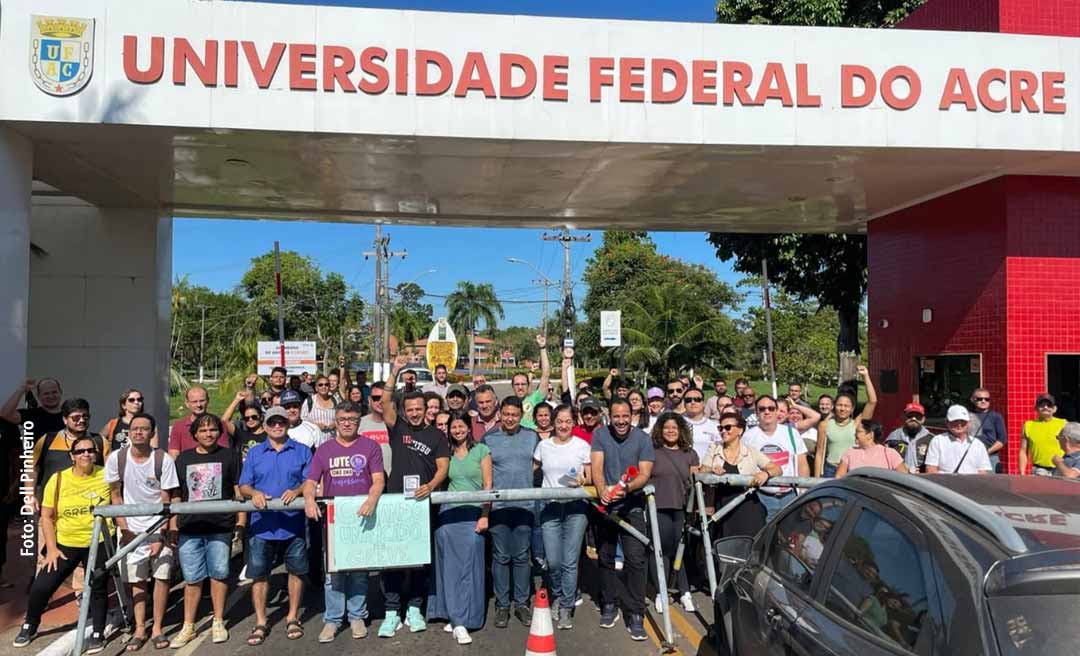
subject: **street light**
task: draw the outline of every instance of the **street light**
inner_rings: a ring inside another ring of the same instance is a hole
[[[537,267],[529,261],[522,259],[508,256],[505,260],[511,263],[524,264],[531,268],[540,276],[540,280],[534,280],[533,283],[541,285],[544,290],[544,300],[542,308],[542,319],[541,332],[546,338],[547,334],[548,289],[553,286],[558,286],[558,283],[551,280]]]

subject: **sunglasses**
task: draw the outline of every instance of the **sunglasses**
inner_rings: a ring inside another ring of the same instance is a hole
[[[324,383],[318,383],[314,386],[318,388],[325,387],[329,387],[329,383],[322,382]]]
[[[267,426],[274,427],[283,427],[288,425],[288,422],[286,420],[279,418],[274,418],[267,422]]]
[[[1054,404],[1047,402],[1042,402],[1035,406],[1039,409],[1047,408],[1051,408],[1055,407]]]
[[[703,397],[684,397],[684,401],[688,403],[700,403],[704,401]]]
[[[126,399],[127,402],[138,403],[143,403],[145,398],[141,397],[131,397]]]
[[[76,414],[72,414],[66,418],[75,423],[79,423],[81,422],[88,421],[90,417],[89,415]]]
[[[916,413],[908,413],[908,414],[904,416],[909,419],[920,419],[920,420],[924,418],[924,415]]]
[[[82,448],[80,449],[76,449],[71,452],[72,454],[77,456],[81,455],[92,454],[96,454],[96,448]]]
[[[673,394],[682,393],[684,389],[680,388],[668,388],[667,391],[669,394]]]
[[[256,414],[252,414],[250,415],[246,415],[245,414],[244,419],[248,421],[256,421],[260,419],[260,415]]]
[[[990,402],[990,397],[974,397],[973,400],[975,402]]]
[[[373,395],[369,396],[369,399],[373,401],[378,401],[382,399],[384,397],[380,394],[378,395]]]
[[[725,424],[719,426],[719,429],[724,432],[727,432],[737,427],[737,424]]]
[[[758,406],[757,409],[760,412],[773,412],[777,410],[777,405],[768,405],[766,406]]]

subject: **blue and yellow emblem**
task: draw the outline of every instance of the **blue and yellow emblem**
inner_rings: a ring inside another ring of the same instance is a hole
[[[32,15],[31,20],[31,39],[30,50],[31,72],[34,83],[43,91],[54,96],[66,96],[79,92],[89,81],[93,70],[94,50],[94,19]]]

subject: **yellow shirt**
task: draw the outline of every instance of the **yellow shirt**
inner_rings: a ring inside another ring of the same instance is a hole
[[[50,477],[43,492],[42,505],[51,508],[56,507],[56,540],[58,544],[76,548],[85,548],[90,546],[93,518],[92,512],[93,508],[110,502],[110,485],[104,481],[104,467],[95,466],[92,474],[88,476],[75,475],[73,466]],[[55,494],[58,476],[60,480],[59,495]]]
[[[1066,419],[1054,418],[1048,421],[1029,420],[1024,423],[1023,434],[1027,439],[1029,458],[1032,464],[1045,468],[1054,469],[1053,456],[1058,455],[1064,455],[1057,437],[1066,423]]]

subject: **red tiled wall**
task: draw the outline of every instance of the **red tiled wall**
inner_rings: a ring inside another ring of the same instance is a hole
[[[903,29],[999,32],[999,0],[929,0],[913,12],[896,27]]]
[[[881,370],[897,369],[899,382],[897,394],[881,394],[876,417],[890,430],[900,424],[902,409],[916,391],[915,356],[954,353],[982,353],[982,381],[996,399],[1004,399],[1006,382],[1005,265],[1006,243],[1005,180],[997,179],[950,194],[869,222],[868,230],[869,274],[868,297],[870,348],[869,362],[877,384]],[[922,323],[922,308],[930,308],[934,314],[930,324]],[[890,326],[881,328],[883,318]]]
[[[1057,36],[1080,36],[1080,0],[999,0],[1000,31],[1006,33],[1050,35]]]
[[[1006,263],[1008,346],[1009,436],[1019,436],[1023,421],[1034,416],[1033,403],[1038,394],[1046,391],[1046,357],[1048,353],[1080,353],[1080,179],[1060,177],[1007,177],[1007,256]]]

